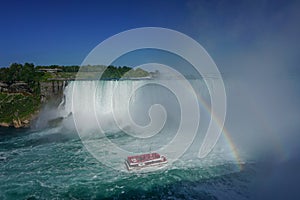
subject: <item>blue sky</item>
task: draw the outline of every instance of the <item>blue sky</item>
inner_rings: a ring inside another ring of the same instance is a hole
[[[199,42],[210,54],[221,69],[225,71],[237,68],[236,65],[241,64],[240,60],[258,56],[266,55],[263,61],[267,63],[272,55],[269,55],[270,49],[284,49],[274,51],[274,56],[281,60],[287,60],[290,66],[296,65],[297,49],[299,27],[298,23],[299,19],[298,9],[300,4],[295,1],[200,1],[196,0],[174,1],[167,1],[47,1],[7,1],[1,3],[0,12],[0,25],[1,29],[0,46],[0,66],[7,66],[14,62],[31,62],[37,65],[59,64],[64,65],[80,64],[88,53],[103,40],[122,31],[134,28],[152,26],[170,28],[185,33]]]
[[[177,20],[183,19],[188,13],[183,11],[182,6],[186,4],[182,2],[149,2],[132,1],[128,2],[124,1],[89,1],[85,2],[81,1],[45,2],[37,1],[25,2],[17,1],[15,2],[7,2],[1,5],[0,12],[0,19],[1,34],[0,45],[1,50],[0,65],[5,66],[12,62],[23,62],[27,61],[39,64],[80,64],[88,52],[94,48],[98,43],[111,36],[122,31],[133,28],[147,26],[159,26],[176,28]]]

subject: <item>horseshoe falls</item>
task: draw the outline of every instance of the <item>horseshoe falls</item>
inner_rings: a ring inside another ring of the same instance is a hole
[[[238,124],[232,125],[230,120],[226,121],[222,134],[211,152],[204,158],[198,158],[198,153],[209,125],[210,120],[217,120],[210,111],[210,95],[205,82],[200,80],[189,80],[190,87],[170,90],[166,85],[172,86],[174,80],[166,80],[164,86],[156,84],[150,80],[94,81],[77,81],[69,82],[64,91],[64,97],[59,107],[53,110],[45,108],[35,126],[29,129],[0,128],[0,199],[248,199],[257,194],[253,191],[256,187],[255,182],[264,171],[258,169],[259,163],[252,147],[244,150],[238,144],[245,144],[232,126],[250,135],[251,130],[243,127]],[[148,171],[127,172],[123,161],[127,156],[139,154],[157,151],[169,158],[169,162],[165,167]],[[229,80],[226,84],[230,94],[235,94],[237,85]],[[53,121],[53,119],[61,119],[46,126],[41,126],[46,121]],[[228,116],[234,115],[236,111],[232,111],[229,103]],[[196,111],[199,111],[199,121],[194,120],[197,115]],[[255,131],[261,131],[257,126],[253,125]],[[193,99],[196,95],[196,108]],[[183,126],[181,134],[177,132]],[[180,138],[174,143],[176,137]],[[54,114],[47,116],[50,112]]]

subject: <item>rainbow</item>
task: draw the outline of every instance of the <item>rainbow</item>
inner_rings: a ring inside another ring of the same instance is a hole
[[[238,151],[238,149],[234,143],[232,138],[230,134],[226,128],[226,127],[222,125],[222,124],[216,115],[213,114],[215,113],[212,113],[209,105],[203,99],[199,94],[197,94],[198,98],[205,109],[206,112],[210,115],[212,120],[215,120],[222,131],[222,135],[224,136],[227,143],[235,160],[238,167],[240,171],[243,169],[243,162]]]
[[[243,169],[243,165],[244,163],[239,154],[238,149],[234,143],[232,138],[230,134],[227,129],[223,126],[221,122],[215,114],[211,112],[210,106],[207,103],[202,97],[199,93],[195,92],[196,95],[199,101],[209,116],[211,116],[211,120],[215,120],[215,121],[222,131],[222,135],[225,137],[226,143],[230,149],[232,155],[235,160],[236,163],[239,171],[240,171]]]

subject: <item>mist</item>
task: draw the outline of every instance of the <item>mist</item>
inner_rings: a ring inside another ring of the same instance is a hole
[[[299,144],[300,134],[299,120],[300,122],[299,105],[300,100],[299,55],[300,49],[299,44],[300,26],[299,1],[246,1],[231,3],[223,1],[211,3],[205,2],[189,1],[191,15],[188,24],[197,30],[200,36],[196,36],[216,62],[224,78],[228,101],[227,114],[225,125],[240,153],[244,153],[258,162],[260,172],[254,181],[253,186],[254,199],[264,199],[271,198],[275,199],[294,198],[297,193],[296,185],[299,179],[297,170],[300,166]],[[224,20],[222,15],[227,15]],[[212,11],[213,15],[208,13]]]

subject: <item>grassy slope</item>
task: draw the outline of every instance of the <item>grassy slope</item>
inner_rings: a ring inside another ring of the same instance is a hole
[[[37,111],[40,105],[40,101],[39,98],[33,95],[27,95],[16,93],[18,94],[0,93],[0,122],[11,123],[13,119],[17,119],[24,120],[30,118],[31,115],[36,111]]]

